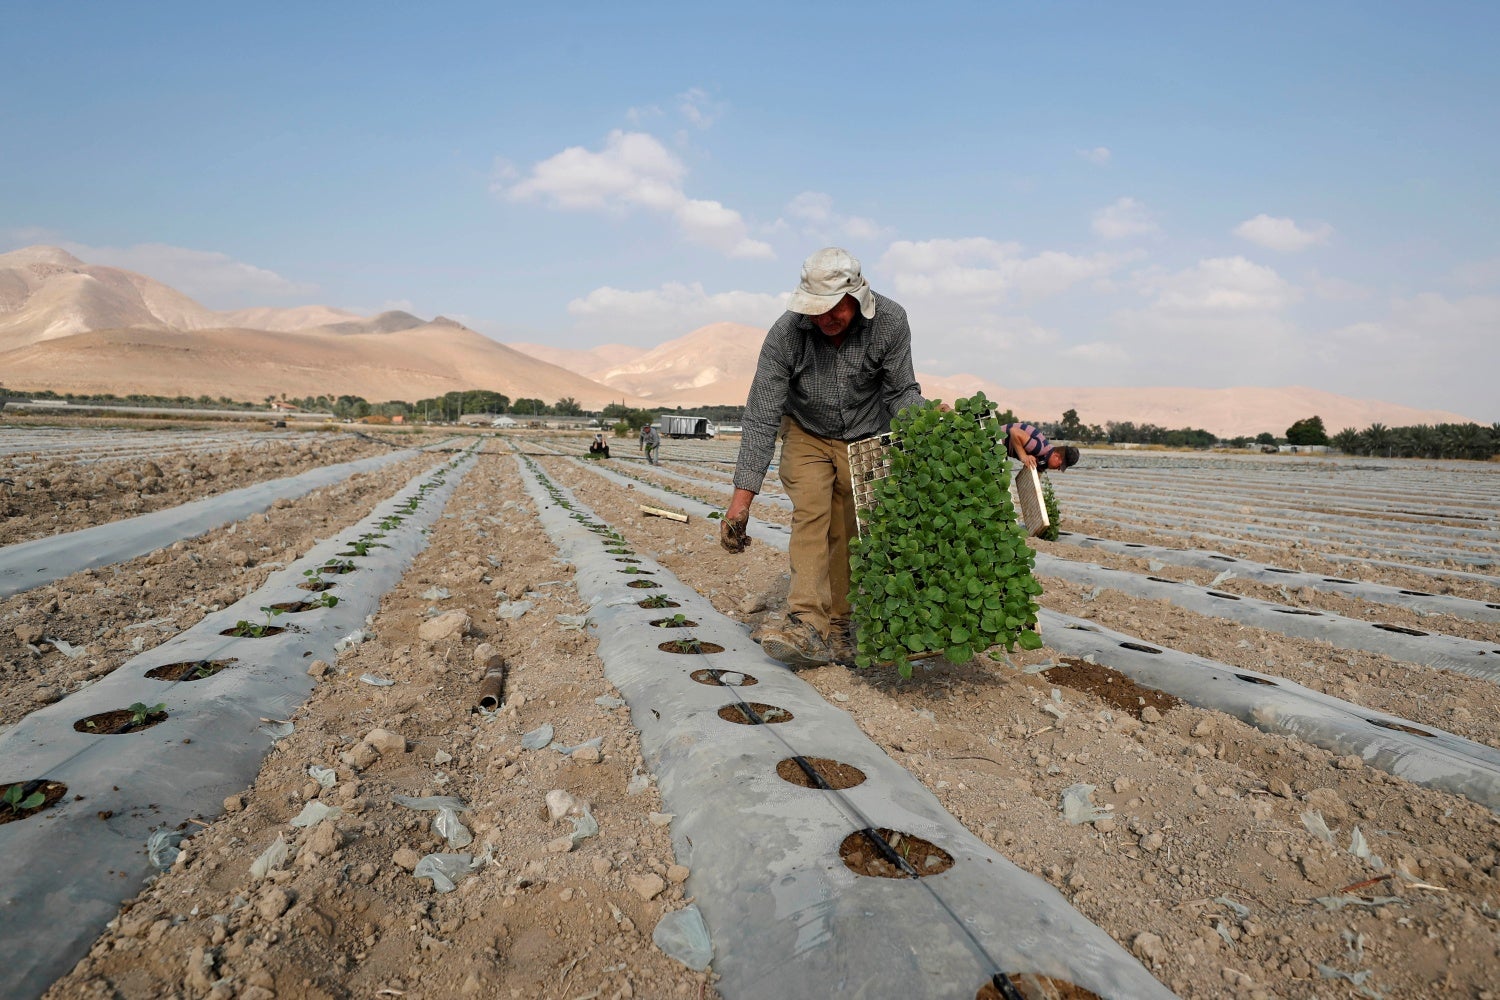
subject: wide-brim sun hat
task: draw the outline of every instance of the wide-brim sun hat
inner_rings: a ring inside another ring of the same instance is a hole
[[[875,300],[867,280],[863,278],[859,261],[842,248],[825,248],[808,257],[803,265],[799,285],[789,298],[787,308],[792,312],[811,316],[822,315],[836,306],[846,294],[853,296],[859,304],[861,314],[868,320],[875,316]]]

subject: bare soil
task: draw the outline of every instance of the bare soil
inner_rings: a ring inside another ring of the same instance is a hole
[[[661,915],[688,902],[658,794],[646,779],[629,709],[594,702],[612,691],[590,636],[556,619],[586,611],[524,494],[514,461],[492,444],[432,530],[429,547],[382,603],[369,640],[331,663],[289,737],[276,744],[257,780],[187,842],[180,861],[134,899],[49,997],[676,997],[715,997],[712,975],[690,972],[650,944]],[[1226,717],[1136,689],[1104,663],[1056,662],[1047,650],[1008,656],[998,650],[961,666],[930,659],[905,681],[892,670],[825,667],[800,672],[991,847],[1052,884],[1182,997],[1500,997],[1500,823],[1492,810]],[[1169,605],[1047,581],[1043,604],[1166,645],[1277,675],[1499,747],[1500,687],[1483,681],[1193,615]],[[220,602],[254,585],[258,561],[289,558],[307,545],[281,509],[192,544],[206,565],[188,564],[185,547],[0,603],[5,633],[46,613],[113,629],[89,660],[127,656],[131,624],[171,613],[176,628],[193,620],[190,605]],[[541,459],[544,470],[646,554],[750,628],[773,618],[785,603],[787,557],[761,544],[736,557],[718,548],[716,523],[646,517],[629,491],[562,459]],[[475,852],[494,858],[445,895],[410,873],[419,857],[445,848],[426,814],[394,804],[395,795],[459,795]],[[9,669],[25,705],[81,681],[90,668],[50,651]],[[323,534],[352,520],[382,494],[375,484],[353,483],[299,506],[301,529],[323,517]],[[1282,564],[1442,593],[1432,577],[1280,554]],[[568,819],[550,820],[545,798],[555,788],[588,802],[601,832],[572,847]],[[1108,817],[1073,827],[1059,814],[1063,790],[1082,782]],[[475,711],[477,684],[496,653],[509,667],[500,712]],[[599,753],[522,750],[519,737],[546,722],[569,747],[602,737]],[[468,613],[466,634],[433,643],[416,635],[424,620],[451,609]],[[250,877],[250,863],[279,836],[292,857],[263,880]],[[313,798],[344,812],[308,830],[287,823]],[[1293,593],[1299,606],[1338,610],[1347,599],[1312,591]],[[514,621],[496,617],[499,602],[524,596],[536,606]],[[165,566],[194,600],[167,599],[160,577]],[[1445,620],[1441,630],[1486,637],[1493,626]],[[221,554],[232,544],[256,554],[249,566],[231,567]],[[1383,868],[1349,853],[1357,827]],[[1332,844],[1312,833],[1303,818],[1315,810],[1328,823]],[[1054,546],[1055,555],[1104,563],[1103,553]],[[307,772],[315,764],[334,769],[337,783],[324,789]],[[1500,594],[1468,581],[1450,585],[1492,603]],[[372,749],[375,729],[397,734],[402,748]],[[151,588],[104,586],[100,577],[134,583],[155,568]],[[360,682],[364,673],[396,681],[390,688]],[[777,508],[757,503],[755,516],[778,520]],[[1373,605],[1383,621],[1413,620]],[[1264,546],[1233,553],[1270,560]],[[729,488],[701,492],[725,503]]]

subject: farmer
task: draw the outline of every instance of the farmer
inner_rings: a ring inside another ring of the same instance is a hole
[[[592,442],[589,448],[590,457],[608,459],[610,456],[609,446],[604,438],[602,433],[596,433]]]
[[[785,426],[779,478],[793,504],[790,547],[791,579],[786,622],[761,636],[762,649],[795,669],[834,661],[852,666],[854,653],[849,597],[849,543],[856,530],[847,443],[889,431],[893,415],[905,407],[925,403],[913,373],[909,324],[902,306],[872,291],[857,262],[845,249],[827,248],[811,255],[803,264],[799,286],[765,338],[745,409],[732,498],[721,527],[721,545],[730,552],[744,551],[750,507],[773,457],[778,430]]]
[[[1074,445],[1055,449],[1044,434],[1033,425],[1023,422],[1003,424],[1000,429],[1005,438],[1007,457],[1018,459],[1025,467],[1042,471],[1061,471],[1071,467],[1079,462],[1080,452]]]
[[[640,439],[641,449],[645,454],[649,464],[654,465],[659,465],[659,450],[661,443],[660,435],[654,425],[648,424],[641,428]]]

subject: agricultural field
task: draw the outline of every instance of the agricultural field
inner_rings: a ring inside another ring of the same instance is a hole
[[[777,615],[786,593],[788,507],[773,474],[755,505],[747,553],[723,553],[712,514],[729,500],[734,441],[668,441],[655,469],[623,438],[609,461],[582,461],[589,437],[534,432],[423,439],[390,463],[120,562],[78,572],[0,600],[0,643],[10,698],[0,722],[0,787],[25,782],[0,809],[5,996],[510,997],[1002,996],[990,974],[1006,973],[1030,996],[1183,997],[1492,996],[1500,976],[1500,531],[1500,467],[1461,463],[1095,452],[1053,481],[1064,520],[1058,541],[1036,542],[1043,649],[919,663],[913,677],[833,665],[792,674],[760,653],[752,631]],[[834,760],[868,780],[839,792],[796,785],[796,758]],[[893,831],[912,879],[862,845],[864,826]],[[664,936],[701,913],[712,955]],[[165,461],[159,453],[110,458],[114,481]],[[100,496],[101,524],[137,514]],[[119,711],[117,734],[77,727]],[[363,457],[320,446],[324,465]],[[642,505],[686,513],[686,523],[645,513]],[[175,681],[149,673],[181,662]]]

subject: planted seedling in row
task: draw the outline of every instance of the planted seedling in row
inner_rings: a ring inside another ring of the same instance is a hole
[[[35,809],[43,804],[45,800],[44,792],[38,790],[29,795],[25,795],[24,783],[16,783],[9,786],[0,797],[0,807],[4,807],[13,813],[18,813]]]
[[[993,646],[1040,648],[1041,638],[1034,630],[1041,587],[1031,572],[1035,556],[1018,524],[1005,482],[1006,470],[988,400],[981,394],[957,401],[952,412],[941,412],[935,402],[903,410],[893,422],[889,475],[874,484],[875,505],[866,519],[867,533],[851,544],[851,602],[859,636],[857,666],[894,662],[902,676],[910,677],[912,654],[941,654],[958,664]]]
[[[1043,493],[1043,500],[1049,523],[1048,527],[1043,530],[1040,536],[1043,540],[1055,541],[1059,538],[1060,524],[1060,509],[1050,479],[1044,474],[1041,478]]]
[[[264,637],[271,633],[273,618],[284,613],[283,609],[270,606],[264,606],[259,609],[266,615],[266,621],[264,625],[255,623],[244,619],[237,621],[235,626],[226,633],[234,637],[242,637],[259,638]]]
[[[638,602],[639,607],[650,609],[659,609],[680,606],[665,595],[655,595]]]
[[[654,626],[662,628],[679,628],[692,626],[694,623],[688,620],[685,614],[681,613],[676,613],[670,617],[652,622]]]
[[[325,608],[334,608],[339,602],[339,598],[331,593],[322,592],[314,599],[308,602],[311,606],[319,606]]]
[[[131,724],[139,726],[147,722],[150,718],[164,713],[166,708],[165,702],[149,706],[142,702],[136,702],[126,708],[131,714]]]

